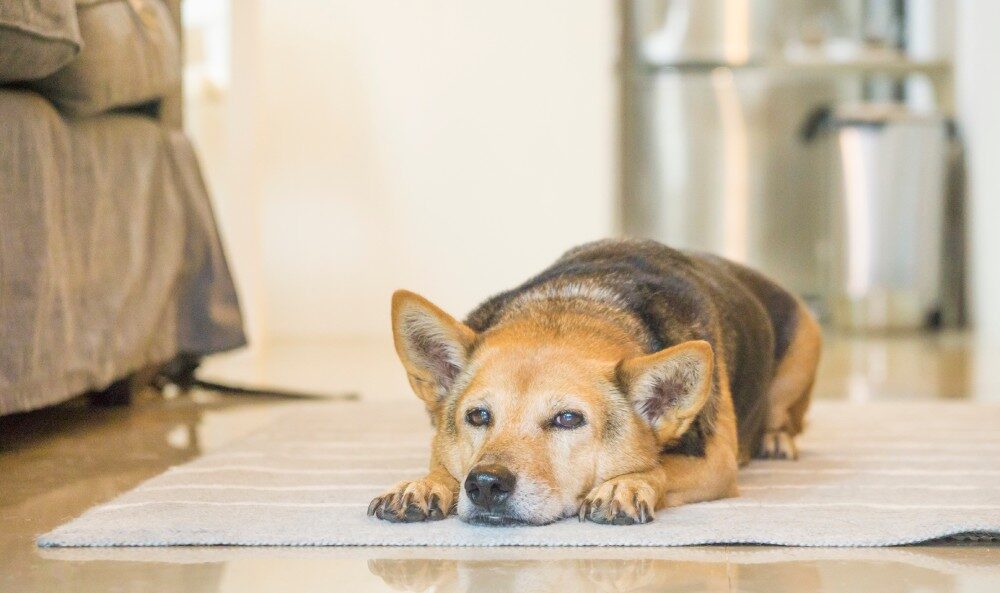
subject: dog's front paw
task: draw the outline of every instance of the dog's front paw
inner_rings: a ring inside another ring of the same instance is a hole
[[[787,432],[783,430],[769,431],[765,433],[762,439],[761,445],[756,457],[760,459],[784,459],[795,460],[799,455],[792,436]]]
[[[579,510],[580,521],[588,520],[602,524],[629,525],[652,522],[658,496],[656,490],[648,481],[638,477],[622,476],[607,481],[592,490],[586,497]]]
[[[417,522],[443,519],[455,511],[456,491],[451,485],[431,478],[426,478],[418,480],[401,482],[390,488],[387,492],[371,501],[367,511],[368,515],[393,522]]]

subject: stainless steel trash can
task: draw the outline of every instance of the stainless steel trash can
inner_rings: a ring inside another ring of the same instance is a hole
[[[828,308],[835,327],[851,330],[914,330],[931,325],[940,314],[942,295],[942,258],[944,246],[945,175],[949,151],[948,119],[939,113],[917,113],[899,105],[863,105],[836,109],[829,123],[839,156],[838,185],[831,213],[831,264]]]

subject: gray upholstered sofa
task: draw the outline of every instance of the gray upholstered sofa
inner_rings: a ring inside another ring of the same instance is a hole
[[[29,410],[61,401],[81,393],[99,390],[138,371],[186,355],[198,356],[241,346],[245,342],[239,305],[195,156],[181,129],[179,0],[0,0],[0,414]]]

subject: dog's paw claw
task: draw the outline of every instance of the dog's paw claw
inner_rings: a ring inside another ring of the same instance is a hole
[[[453,504],[456,496],[449,487],[434,480],[425,479],[412,481],[401,482],[382,495],[373,499],[368,508],[368,515],[392,522],[418,522],[443,519],[454,511]]]
[[[436,494],[432,494],[428,502],[428,510],[426,516],[426,520],[438,520],[443,519],[445,515],[440,506],[440,496]]]
[[[625,477],[609,480],[591,491],[582,503],[578,514],[580,521],[589,520],[600,524],[621,525],[629,525],[647,523],[653,520],[651,509],[655,508],[657,498],[655,490],[647,483],[639,479]]]
[[[427,514],[418,506],[414,504],[410,504],[405,507],[405,511],[403,515],[404,520],[408,522],[416,522],[425,520],[427,518]]]
[[[638,501],[636,505],[638,509],[639,523],[646,523],[652,520],[652,514],[649,505],[644,501]]]
[[[787,432],[783,430],[766,432],[762,438],[761,445],[755,457],[759,459],[770,459],[795,460],[799,455],[792,436]]]

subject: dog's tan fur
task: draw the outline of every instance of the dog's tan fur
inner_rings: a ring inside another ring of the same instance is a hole
[[[588,286],[559,284],[538,296],[535,292],[508,308],[505,321],[478,333],[413,292],[399,291],[392,298],[392,316],[395,346],[415,393],[422,399],[436,428],[430,472],[422,479],[400,483],[372,502],[369,512],[390,521],[415,521],[441,518],[453,512],[470,521],[479,517],[460,485],[473,468],[500,464],[518,477],[507,513],[513,522],[541,524],[572,515],[599,522],[622,524],[650,521],[656,509],[738,495],[736,468],[750,456],[740,445],[723,341],[690,340],[650,353],[635,318],[623,313],[612,296]],[[801,429],[819,351],[819,329],[803,306],[801,318],[787,353],[777,365],[767,396],[770,406],[760,454],[795,457],[792,439]],[[711,399],[714,416],[702,456],[670,453]],[[550,427],[550,419],[565,410],[579,411],[587,421],[571,431]],[[493,420],[489,427],[473,427],[463,420],[468,409],[488,408]]]
[[[804,417],[809,405],[811,392],[822,346],[821,330],[817,321],[800,301],[800,312],[799,323],[787,354],[779,364],[767,394],[770,406],[760,456],[768,458],[797,458],[798,453],[793,440],[804,428]]]

